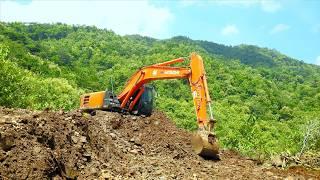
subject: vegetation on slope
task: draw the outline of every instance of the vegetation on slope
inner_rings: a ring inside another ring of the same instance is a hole
[[[209,89],[213,99],[215,116],[218,121],[216,130],[221,143],[224,147],[238,150],[243,153],[253,156],[268,156],[284,152],[295,154],[303,150],[318,150],[320,146],[320,116],[320,68],[288,57],[274,50],[245,45],[231,47],[204,41],[195,41],[185,37],[175,37],[171,39],[161,40],[136,35],[130,36],[120,36],[111,31],[84,26],[73,26],[62,24],[40,24],[0,23],[0,81],[0,106],[40,109],[47,107],[58,109],[62,108],[66,109],[77,108],[79,96],[82,92],[96,91],[111,88],[110,79],[113,78],[117,93],[121,90],[126,80],[140,67],[187,55],[194,51],[198,52],[205,61],[205,66],[208,76]],[[194,108],[187,81],[183,80],[154,81],[157,92],[156,107],[164,111],[175,121],[178,126],[192,130],[196,128]]]

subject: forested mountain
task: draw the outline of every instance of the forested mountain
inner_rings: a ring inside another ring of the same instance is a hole
[[[170,39],[162,40],[137,35],[121,36],[109,30],[85,26],[73,26],[62,24],[44,24],[0,23],[0,106],[40,109],[46,108],[59,109],[76,109],[79,104],[79,95],[84,92],[103,90],[111,87],[110,79],[113,78],[117,93],[121,90],[126,81],[138,68],[178,57],[184,57],[195,51],[203,57],[207,74],[210,93],[214,102],[215,117],[218,121],[216,130],[223,147],[238,150],[243,153],[254,156],[268,156],[283,152],[294,154],[298,153],[302,150],[319,151],[320,143],[320,67],[302,62],[282,54],[277,51],[250,45],[228,46],[206,41],[192,40],[182,36],[174,37]],[[157,92],[156,108],[163,110],[170,117],[175,121],[178,126],[192,130],[196,128],[194,108],[189,86],[186,80],[169,80],[153,82]]]

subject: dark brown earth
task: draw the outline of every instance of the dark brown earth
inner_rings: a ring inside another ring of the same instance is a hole
[[[156,112],[150,117],[140,117],[115,113],[98,111],[96,117],[76,111],[66,113],[62,111],[58,112],[42,111],[37,112],[25,110],[0,108],[0,179],[132,179],[281,179],[285,178],[292,179],[320,179],[320,171],[296,167],[284,169],[280,169],[258,165],[256,161],[241,156],[233,151],[221,150],[221,161],[206,160],[194,154],[191,149],[190,141],[191,133],[176,128],[173,123],[160,112]]]

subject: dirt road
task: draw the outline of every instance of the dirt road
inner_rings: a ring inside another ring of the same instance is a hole
[[[156,112],[150,117],[140,117],[115,113],[98,111],[96,117],[76,111],[66,113],[61,111],[55,112],[41,111],[37,112],[25,110],[0,108],[0,179],[64,179],[68,178],[75,179],[281,179],[285,178],[320,179],[320,173],[298,167],[285,170],[277,169],[273,167],[269,168],[259,165],[254,161],[241,156],[231,151],[221,151],[221,161],[205,160],[193,153],[190,144],[190,133],[175,127],[173,123],[160,112]]]

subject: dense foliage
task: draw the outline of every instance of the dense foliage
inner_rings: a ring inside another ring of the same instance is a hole
[[[315,65],[307,64],[284,55],[274,50],[245,45],[235,46],[227,46],[205,41],[197,41],[181,36],[165,40],[159,40],[138,35],[120,36],[111,31],[84,26],[73,26],[62,24],[40,24],[0,23],[0,106],[40,109],[47,107],[55,109],[68,109],[77,108],[80,93],[85,92],[103,90],[111,87],[111,77],[118,93],[123,87],[124,83],[130,75],[140,67],[183,56],[187,56],[194,51],[199,53],[205,61],[205,67],[207,72],[209,88],[214,104],[215,117],[218,121],[216,131],[222,145],[226,148],[236,149],[246,154],[254,156],[268,156],[283,152],[294,154],[309,150],[320,150],[320,67]],[[164,111],[175,121],[178,126],[192,130],[196,129],[195,116],[190,90],[186,80],[154,81],[157,92],[156,107]]]

